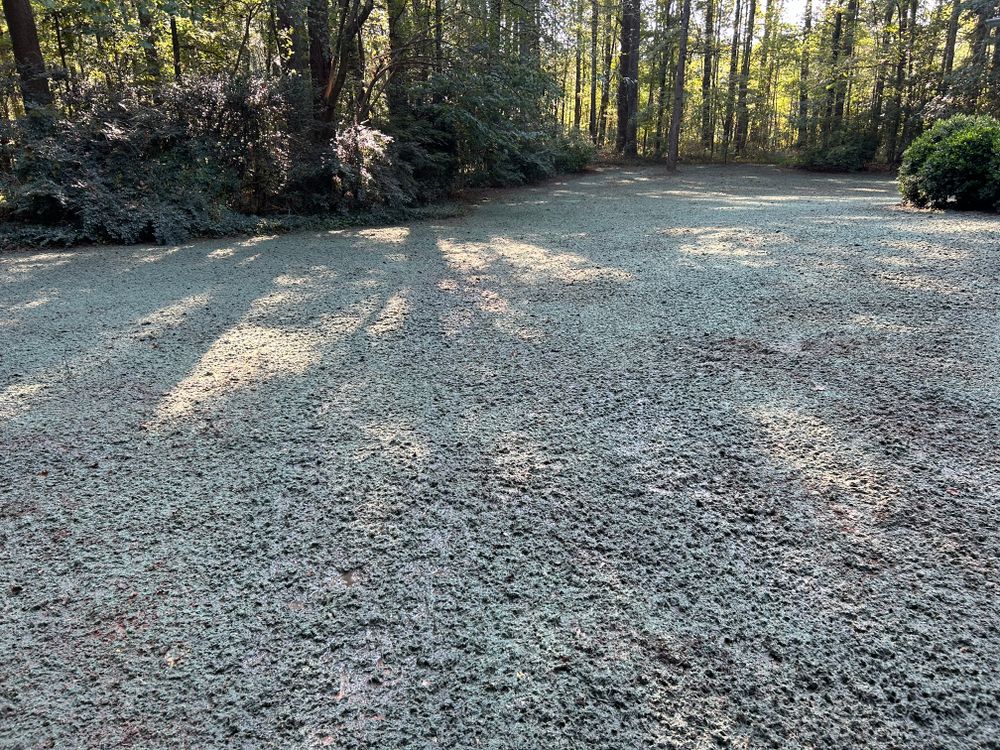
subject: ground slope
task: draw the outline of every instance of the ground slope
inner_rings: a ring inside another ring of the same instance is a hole
[[[608,171],[494,196],[464,218],[411,226],[152,248],[119,248],[0,255],[0,747],[671,748],[1000,748],[1000,466],[998,462],[1000,219],[899,209],[891,182],[882,178],[813,176],[770,169],[689,167],[673,178],[658,170]]]

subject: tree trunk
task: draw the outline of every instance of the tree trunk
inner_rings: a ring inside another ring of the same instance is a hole
[[[765,123],[767,116],[766,110],[770,99],[770,86],[769,67],[772,54],[772,40],[775,33],[776,15],[774,0],[767,0],[765,7],[763,33],[760,48],[760,62],[756,101],[754,105],[752,118],[754,141],[760,147],[764,147]]]
[[[896,63],[893,80],[893,92],[889,104],[886,123],[886,161],[891,164],[895,163],[898,140],[898,133],[901,116],[903,91],[907,58],[906,47],[903,40],[907,30],[908,16],[904,8],[900,6],[899,13],[898,46]]]
[[[728,161],[729,151],[733,132],[739,57],[742,14],[742,0],[736,0],[730,52],[730,61],[727,88],[726,108],[723,126],[723,162]]]
[[[833,125],[834,111],[840,75],[840,63],[841,41],[843,30],[843,12],[838,4],[834,22],[830,44],[830,78],[827,83],[822,126],[822,139],[824,145],[828,145],[833,131]]]
[[[952,72],[955,58],[955,51],[962,7],[962,0],[953,0],[947,28],[942,71],[943,75],[946,76]]]
[[[660,41],[663,47],[659,64],[657,68],[658,75],[657,88],[657,109],[654,145],[654,159],[661,159],[663,152],[663,129],[667,98],[667,77],[671,62],[672,46],[669,41],[669,30],[671,22],[671,0],[663,0],[662,21],[661,25],[664,32]]]
[[[597,65],[599,18],[599,7],[598,0],[591,0],[591,42],[590,47],[591,63],[589,133],[591,142],[596,144],[598,139],[597,110]]]
[[[29,0],[2,0],[2,5],[12,45],[14,58],[25,109],[37,106],[46,106],[52,103],[52,99],[31,6]]]
[[[362,41],[362,29],[374,9],[374,0],[355,0],[340,0],[340,14],[335,58],[331,65],[332,72],[326,75],[327,83],[322,98],[324,119],[330,121],[334,118],[344,90],[348,88],[349,102],[349,113],[354,120],[363,117],[367,104],[361,101],[364,66],[364,51]]]
[[[610,93],[612,69],[614,55],[615,25],[614,15],[608,14],[608,28],[604,43],[604,70],[602,78],[601,104],[600,106],[598,144],[603,145],[607,135],[607,112],[610,100]]]
[[[618,127],[617,150],[628,158],[637,156],[638,84],[639,42],[640,17],[639,0],[623,0],[618,98]]]
[[[690,10],[691,0],[683,0],[681,15],[681,26],[671,114],[671,121],[668,138],[668,153],[666,166],[668,170],[672,171],[676,169],[679,153],[679,137],[683,112],[684,82],[686,67],[686,58],[690,16]]]
[[[881,40],[872,99],[870,126],[870,133],[875,141],[875,148],[878,152],[883,132],[882,114],[884,106],[884,93],[890,53],[891,49],[891,33],[890,29],[896,6],[896,0],[888,0],[883,20]]]
[[[800,70],[797,133],[797,147],[802,150],[808,146],[808,115],[809,95],[810,51],[809,47],[812,24],[812,0],[806,0]]]
[[[576,8],[575,39],[576,43],[575,56],[574,114],[574,130],[579,132],[582,119],[582,61],[583,39],[582,35],[583,11],[583,0],[576,0]]]
[[[306,38],[300,4],[294,0],[277,0],[275,7],[275,18],[277,29],[279,55],[281,60],[282,68],[286,73],[305,75],[312,68],[306,64],[311,52],[307,47]]]
[[[389,54],[389,68],[387,74],[387,103],[390,122],[398,127],[409,109],[405,70],[404,27],[408,0],[386,0]]]
[[[520,57],[523,63],[530,66],[535,70],[539,70],[541,66],[539,34],[540,36],[539,16],[540,8],[538,0],[521,0],[518,4],[522,9],[522,15],[518,27],[518,49]]]
[[[175,80],[180,79],[182,73],[181,62],[181,49],[176,16],[170,15],[170,22],[171,45],[172,53],[173,72]]]
[[[857,0],[849,0],[846,15],[844,21],[843,44],[840,57],[841,63],[841,69],[837,71],[835,94],[835,103],[833,117],[833,130],[839,132],[842,128],[847,104],[848,86],[850,81],[853,61],[856,23],[857,22],[858,4]]]
[[[714,148],[714,130],[712,120],[712,71],[714,51],[714,12],[715,0],[707,0],[706,7],[705,30],[703,44],[703,58],[701,132],[702,147],[710,152]]]
[[[740,76],[737,104],[737,120],[735,138],[735,153],[738,157],[743,151],[746,145],[748,132],[749,116],[747,101],[750,73],[750,67],[753,39],[755,15],[757,0],[748,0],[749,11],[746,27],[746,35],[743,50],[742,66]]]
[[[309,64],[313,88],[319,98],[328,87],[331,63],[329,19],[329,9],[328,0],[309,0],[307,18],[309,45]]]

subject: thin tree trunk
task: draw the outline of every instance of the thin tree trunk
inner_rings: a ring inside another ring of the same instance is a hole
[[[765,7],[763,33],[760,48],[761,55],[760,60],[757,94],[752,117],[754,141],[759,147],[763,147],[765,131],[764,123],[767,117],[766,111],[770,97],[770,80],[769,76],[775,21],[775,7],[774,0],[767,0]]]
[[[840,63],[841,41],[843,30],[843,12],[838,5],[835,17],[830,44],[831,74],[827,87],[825,106],[822,128],[823,145],[828,145],[833,131],[834,112],[840,75]]]
[[[176,16],[170,15],[170,22],[171,45],[172,53],[173,72],[175,80],[180,79],[182,73],[181,62],[181,49]]]
[[[896,0],[887,0],[883,21],[877,67],[872,100],[870,126],[870,132],[875,142],[876,153],[880,145],[884,129],[882,121],[882,116],[884,105],[884,93],[891,49],[891,33],[890,28],[896,7]]]
[[[735,153],[738,157],[745,149],[748,133],[749,115],[747,100],[750,75],[750,66],[753,40],[754,24],[757,0],[748,0],[749,9],[746,27],[746,36],[743,49],[742,67],[740,77],[737,104],[737,118],[735,138]]]
[[[842,129],[847,101],[853,61],[855,36],[858,8],[858,0],[849,0],[846,15],[844,21],[843,44],[841,55],[841,70],[837,71],[837,75],[835,91],[835,104],[833,118],[833,129],[838,132]]]
[[[730,52],[730,61],[727,88],[726,108],[723,126],[723,162],[728,161],[729,151],[733,133],[740,44],[740,39],[742,23],[742,0],[736,0]]]
[[[582,64],[583,42],[582,32],[583,16],[583,0],[576,0],[575,59],[574,111],[573,122],[574,131],[579,132],[582,119]]]
[[[712,120],[712,68],[714,52],[714,14],[715,0],[707,0],[706,7],[705,30],[703,44],[703,59],[701,129],[702,148],[711,151],[714,144],[714,130]]]
[[[953,0],[947,28],[942,71],[943,75],[946,76],[952,72],[955,58],[955,51],[962,7],[962,0]]]
[[[658,160],[663,156],[663,129],[667,98],[667,77],[670,66],[672,46],[669,42],[669,30],[671,22],[671,0],[663,0],[662,25],[664,32],[661,42],[663,46],[661,57],[658,67],[657,98],[657,110],[654,146],[654,158]]]
[[[602,146],[606,139],[608,122],[607,113],[610,101],[611,78],[614,55],[615,27],[615,17],[609,13],[608,20],[608,27],[604,45],[604,70],[602,78],[601,104],[600,106],[598,144]]]
[[[901,5],[899,11],[898,47],[893,82],[893,91],[887,112],[886,133],[886,162],[895,164],[898,140],[898,133],[901,116],[903,91],[907,59],[907,51],[903,40],[907,30],[908,15]]]
[[[667,169],[673,172],[676,168],[679,152],[679,137],[683,113],[684,83],[686,67],[686,57],[689,27],[691,0],[683,0],[681,15],[681,24],[677,63],[674,84],[674,89],[668,143]]]
[[[598,139],[597,108],[597,65],[599,21],[599,7],[598,0],[591,0],[591,43],[590,47],[591,63],[589,130],[590,140],[596,144]]]
[[[812,0],[806,0],[802,48],[800,68],[798,109],[797,123],[798,127],[797,138],[797,147],[804,150],[808,145],[808,117],[810,62],[810,39],[812,24]]]

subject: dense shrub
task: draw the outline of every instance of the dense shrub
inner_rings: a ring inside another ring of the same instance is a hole
[[[806,170],[828,172],[853,172],[862,170],[876,155],[877,143],[871,135],[865,132],[847,131],[826,145],[818,144],[802,152],[799,156],[797,165]]]
[[[496,71],[493,88],[456,75],[429,79],[422,101],[405,122],[394,122],[391,135],[364,124],[333,128],[329,123],[315,122],[290,79],[189,77],[153,90],[92,88],[66,103],[66,115],[43,110],[13,121],[0,122],[0,245],[154,241],[167,244],[195,236],[240,232],[257,225],[256,216],[333,214],[393,210],[443,198],[464,184],[512,185],[582,168],[591,157],[590,147],[580,139],[561,136],[539,104],[526,108],[512,87],[533,88],[532,101],[546,102],[548,78],[517,64]]]
[[[899,175],[899,191],[907,201],[919,206],[950,207],[962,209],[1000,210],[1000,121],[986,116],[957,115],[938,122],[916,139],[905,152]]]
[[[288,144],[274,123],[279,102],[267,89],[257,89],[245,81],[231,84],[204,80],[197,85],[164,87],[156,101],[145,100],[137,91],[90,91],[74,102],[72,118],[43,112],[4,125],[2,144],[5,165],[0,190],[6,199],[3,208],[8,219],[70,228],[86,240],[130,242],[151,239],[161,242],[173,241],[223,225],[232,213],[256,210],[279,189]]]
[[[579,172],[584,170],[594,158],[596,151],[596,147],[577,132],[570,135],[558,138],[554,145],[554,152],[553,163],[557,172]]]

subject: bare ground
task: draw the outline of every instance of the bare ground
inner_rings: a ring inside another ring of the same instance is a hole
[[[0,747],[468,748],[1000,748],[1000,429],[1000,219],[899,209],[891,182],[882,178],[812,176],[770,169],[691,168],[672,178],[656,170],[607,171],[495,196],[464,218],[410,226],[185,245],[30,253],[0,256]]]

